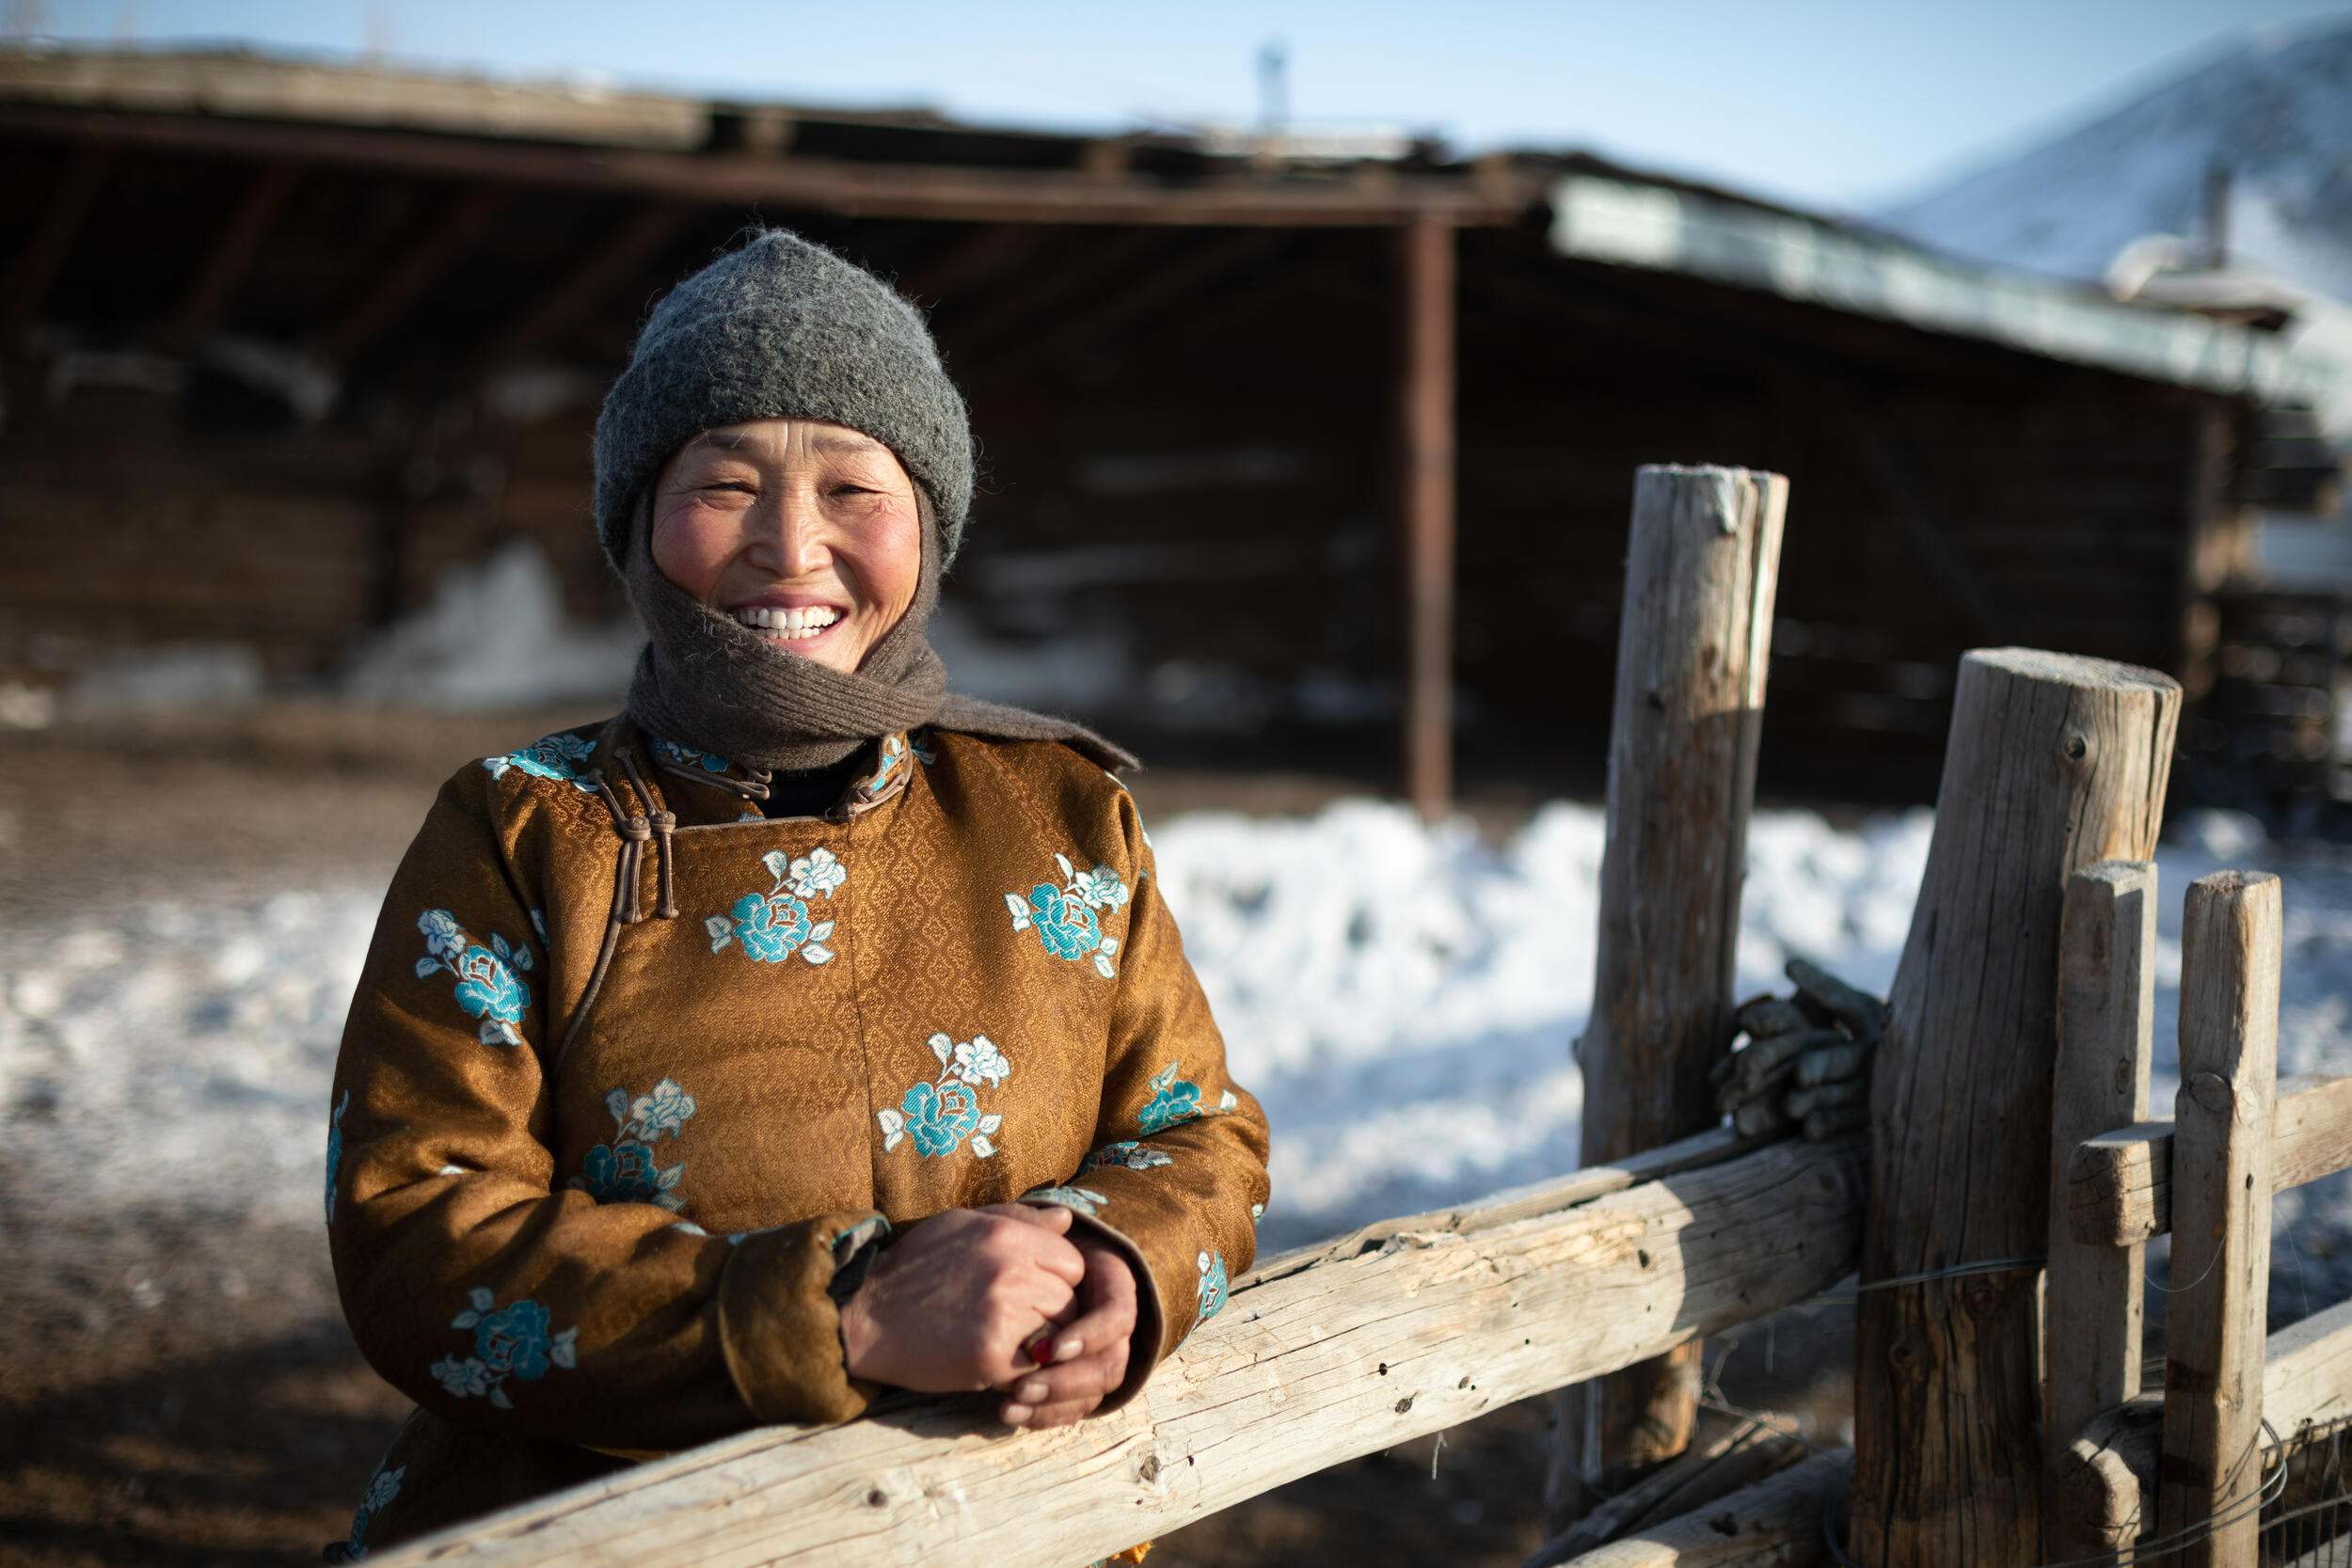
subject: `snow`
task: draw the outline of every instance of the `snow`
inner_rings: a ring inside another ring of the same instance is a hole
[[[1602,822],[1593,806],[1553,803],[1502,845],[1484,844],[1461,822],[1424,830],[1402,807],[1359,800],[1301,820],[1201,814],[1153,824],[1160,879],[1226,1036],[1234,1074],[1263,1099],[1276,1132],[1268,1247],[1284,1247],[1391,1213],[1448,1203],[1575,1167],[1581,1091],[1567,1051],[1588,1014]],[[375,917],[379,888],[325,885],[245,902],[200,902],[165,893],[119,915],[22,924],[0,935],[0,1097],[29,1190],[228,1223],[310,1222],[318,1213],[328,1081],[343,1016]],[[1743,992],[1774,986],[1787,957],[1801,953],[1883,992],[1898,962],[1932,824],[1923,810],[1837,826],[1810,812],[1769,812],[1754,822],[1738,971]],[[2191,879],[2226,864],[2280,869],[2287,887],[2281,1070],[2352,1069],[2352,861],[2337,848],[2266,841],[2249,818],[2209,813],[2189,816],[2160,858],[2165,907],[2159,973],[2157,1110],[2169,1106],[2181,892]],[[2352,1230],[2352,1210],[2338,1180],[2279,1200],[2316,1253]]]
[[[600,626],[581,626],[565,618],[560,578],[543,552],[528,540],[508,542],[479,564],[453,568],[440,578],[430,604],[361,649],[342,674],[342,691],[356,700],[443,709],[472,710],[581,700],[619,701],[644,641],[633,618]]]

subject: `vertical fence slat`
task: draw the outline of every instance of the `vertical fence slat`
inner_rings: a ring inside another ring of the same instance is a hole
[[[1734,962],[1788,482],[1776,474],[1713,467],[1644,466],[1636,477],[1616,669],[1592,1016],[1576,1052],[1585,1078],[1580,1152],[1585,1165],[1602,1164],[1717,1125],[1710,1069],[1730,1040]],[[1591,1491],[1610,1497],[1647,1466],[1676,1457],[1689,1442],[1695,1412],[1700,1348],[1695,1342],[1563,1397],[1548,1487],[1553,1534],[1581,1515]]]
[[[2067,1193],[2074,1148],[2084,1139],[2146,1119],[2152,1051],[2157,892],[2156,867],[2148,862],[2107,862],[2078,871],[2068,882],[2061,912],[2052,1136],[2052,1183],[2045,1303],[2043,1418],[2045,1474],[2044,1549],[2052,1559],[2086,1556],[2106,1549],[2105,1532],[2092,1527],[2108,1513],[2105,1506],[2069,1507],[2066,1491],[2101,1484],[2102,1475],[2074,1462],[2073,1443],[2094,1416],[2137,1395],[2141,1373],[2144,1248],[2080,1243],[2073,1234]]]
[[[2272,1143],[2280,962],[2281,889],[2276,876],[2222,871],[2199,880],[2188,889],[2184,922],[2180,1027],[2182,1085],[2176,1102],[2171,1180],[2174,1236],[2168,1311],[2163,1451],[2159,1468],[2158,1530],[2168,1537],[2224,1511],[2241,1515],[2177,1553],[2182,1568],[2252,1568],[2260,1521],[2250,1503],[2262,1481],[2262,1397],[2273,1169]]]

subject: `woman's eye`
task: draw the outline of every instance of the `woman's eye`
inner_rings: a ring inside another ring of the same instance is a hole
[[[755,487],[746,482],[733,481],[722,481],[713,483],[704,487],[707,490],[752,495],[756,493]]]

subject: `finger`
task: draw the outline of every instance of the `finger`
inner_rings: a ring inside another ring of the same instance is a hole
[[[1798,958],[1789,960],[1785,971],[1797,987],[1801,996],[1814,1001],[1851,1031],[1857,1039],[1875,1039],[1879,1034],[1885,1006],[1882,1001],[1850,985],[1806,960]]]
[[[1808,1141],[1826,1141],[1864,1130],[1867,1126],[1868,1113],[1866,1107],[1857,1105],[1813,1112],[1804,1118],[1804,1134]]]
[[[1790,1117],[1801,1119],[1817,1111],[1859,1104],[1867,1094],[1867,1084],[1856,1078],[1795,1090],[1786,1098],[1785,1108]]]
[[[1739,1024],[1756,1039],[1781,1035],[1809,1026],[1811,1021],[1795,1004],[1786,999],[1765,996],[1743,1005],[1737,1015]]]
[[[1780,1107],[1770,1100],[1759,1100],[1740,1106],[1734,1118],[1735,1131],[1741,1136],[1761,1136],[1783,1129],[1787,1123]]]
[[[1080,1401],[1096,1403],[1120,1383],[1125,1372],[1126,1357],[1123,1345],[1115,1344],[1107,1351],[1025,1374],[1012,1382],[1007,1391],[1009,1402],[1041,1408]]]
[[[1055,1334],[1047,1360],[1056,1365],[1117,1347],[1123,1352],[1134,1333],[1137,1316],[1132,1285],[1123,1298],[1099,1299],[1089,1309]]]
[[[1073,1211],[1060,1205],[1011,1203],[991,1206],[982,1212],[994,1214],[1039,1227],[1058,1235],[1068,1233],[1073,1222]]]
[[[1075,1289],[1086,1277],[1086,1257],[1078,1248],[1060,1237],[1038,1235],[1028,1238],[1027,1257],[1037,1269],[1069,1288]]]
[[[1796,1063],[1796,1084],[1802,1089],[1843,1080],[1860,1080],[1865,1074],[1872,1046],[1860,1042],[1825,1047],[1804,1053]]]

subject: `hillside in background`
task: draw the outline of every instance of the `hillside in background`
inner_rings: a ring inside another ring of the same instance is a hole
[[[2153,233],[2203,243],[2209,172],[2219,167],[2230,175],[2226,232],[2230,262],[2258,267],[2342,300],[2352,300],[2352,17],[2311,31],[2257,33],[2178,77],[2089,122],[1886,208],[1880,215],[1894,228],[1931,246],[1976,259],[2086,279],[2099,279],[2125,245]]]

